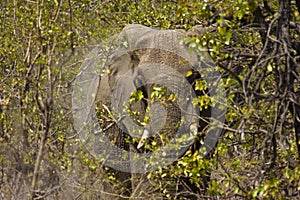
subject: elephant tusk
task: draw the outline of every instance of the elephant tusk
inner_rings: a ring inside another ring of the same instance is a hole
[[[144,146],[146,140],[150,135],[148,130],[146,129],[144,129],[143,134],[138,144],[137,149],[139,149]]]
[[[190,128],[190,133],[194,136],[196,136],[198,133],[198,128],[196,123],[192,123],[194,124],[191,124],[189,128]]]

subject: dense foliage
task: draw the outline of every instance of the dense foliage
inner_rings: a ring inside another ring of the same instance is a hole
[[[99,42],[108,36],[119,33],[126,24],[135,23],[157,28],[180,29],[189,29],[193,26],[201,24],[211,28],[198,39],[188,41],[192,47],[207,47],[222,76],[227,96],[227,112],[223,133],[215,150],[210,158],[202,158],[198,152],[189,152],[175,165],[152,172],[147,176],[159,187],[164,187],[160,181],[162,177],[183,177],[201,185],[199,177],[209,172],[208,190],[198,198],[243,199],[300,199],[300,193],[300,65],[300,1],[283,0],[273,1],[252,0],[238,1],[227,0],[221,1],[173,0],[175,1],[151,0],[102,0],[40,0],[32,1],[28,0],[10,1],[0,2],[0,82],[0,198],[9,199],[43,198],[52,199],[99,199],[105,182],[116,184],[115,197],[128,198],[111,172],[102,166],[101,162],[92,157],[81,143],[73,127],[71,101],[72,83],[86,54]],[[204,100],[198,99],[199,103],[208,104]],[[164,191],[167,198],[170,191]]]

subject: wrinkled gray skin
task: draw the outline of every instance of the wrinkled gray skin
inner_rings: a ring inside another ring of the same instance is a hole
[[[118,81],[124,74],[130,71],[132,75],[121,87],[133,87],[134,89],[138,81],[143,81],[143,74],[141,74],[137,67],[144,63],[157,63],[164,64],[173,68],[184,75],[192,69],[190,64],[181,57],[174,53],[160,49],[141,49],[130,52],[113,55],[111,58],[109,67],[110,73],[102,76],[100,82],[96,99],[96,102],[107,105],[109,107],[112,92],[114,91]],[[132,174],[125,172],[120,172],[112,169],[115,173],[116,179],[122,182],[122,186],[126,188],[126,191],[122,194],[133,198],[142,197],[146,199],[149,198],[149,193],[158,197],[162,196],[158,188],[147,180],[147,174]],[[160,116],[160,112],[154,112],[155,116],[152,116],[151,121],[153,121],[152,128],[157,123],[166,120],[159,134],[166,134],[171,137],[177,130],[176,125],[180,120],[182,114],[176,102],[166,105],[167,116],[163,120],[163,116]],[[106,129],[106,133],[110,139],[117,146],[127,151],[138,152],[137,143],[126,143],[125,140],[126,134],[119,128],[117,124],[115,124]],[[127,25],[123,30],[120,35],[130,32],[130,30],[139,30],[144,31],[145,34],[128,42],[138,46],[143,46],[143,43],[160,43],[169,42],[162,38],[165,41],[160,41],[159,35],[153,42],[153,37],[150,37],[153,31],[157,31],[141,25]],[[183,30],[178,30],[174,31],[168,35],[170,41],[192,35],[201,35],[207,30],[200,26],[195,26],[187,32]],[[152,105],[147,105],[147,102],[143,101],[139,101],[131,104],[131,109],[141,112],[140,113],[139,119],[143,119],[146,107]],[[106,184],[102,196],[103,199],[116,199],[116,197],[108,194],[113,193],[115,189]],[[153,84],[146,84],[143,90],[145,97],[149,97],[153,89]],[[205,122],[199,122],[201,129],[205,126]],[[104,123],[100,125],[104,129],[108,124]],[[178,192],[187,191],[187,189],[183,187]],[[191,199],[196,198],[192,196],[186,196],[186,198]],[[139,151],[146,151],[142,147]],[[190,84],[195,80],[189,80]],[[197,191],[192,190],[192,192],[197,193]]]

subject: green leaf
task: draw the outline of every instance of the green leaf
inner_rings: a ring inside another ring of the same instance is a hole
[[[192,71],[188,71],[185,76],[188,77],[192,75],[194,73]]]

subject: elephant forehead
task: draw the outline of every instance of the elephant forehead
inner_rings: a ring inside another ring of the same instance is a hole
[[[137,50],[135,53],[139,61],[139,65],[146,63],[153,63],[153,65],[158,64],[162,64],[171,67],[176,70],[182,74],[186,74],[190,69],[191,71],[192,66],[187,60],[180,56],[175,53],[171,52],[161,49],[145,49],[141,50]]]

